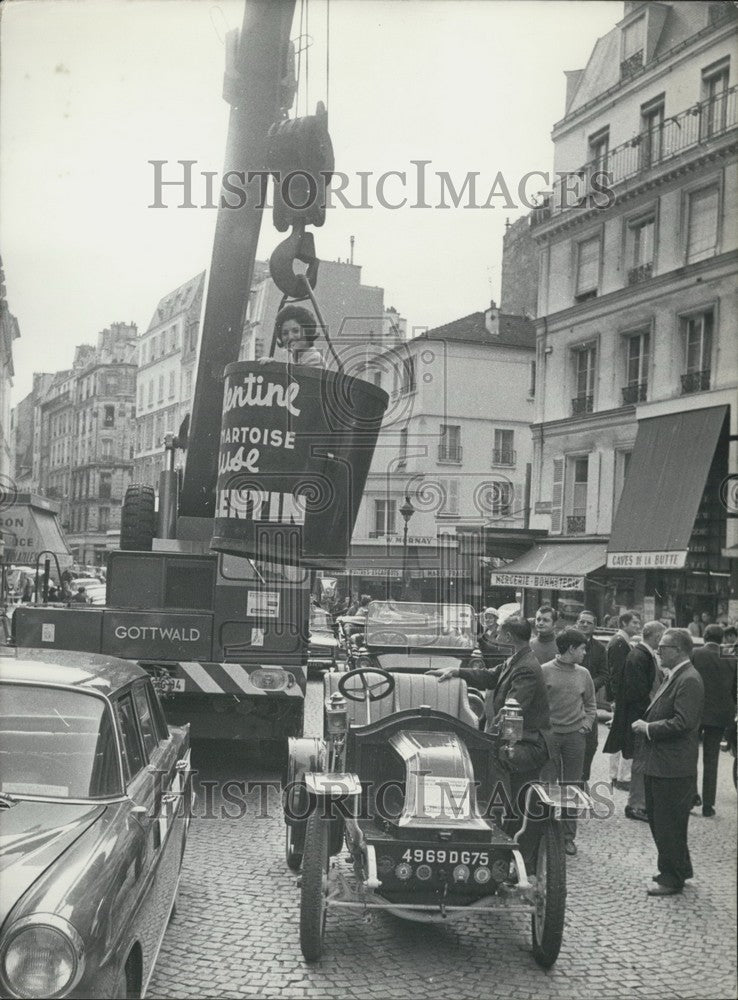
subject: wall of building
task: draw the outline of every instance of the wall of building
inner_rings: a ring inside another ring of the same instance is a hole
[[[506,228],[503,238],[503,251],[501,275],[501,293],[500,310],[505,313],[535,317],[537,309],[539,261],[539,251],[531,231],[529,216],[525,216]]]

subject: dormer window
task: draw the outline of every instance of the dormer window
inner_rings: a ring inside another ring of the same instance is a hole
[[[622,28],[621,69],[621,78],[626,79],[634,74],[643,66],[644,60],[645,36],[646,21],[645,16],[641,16]]]

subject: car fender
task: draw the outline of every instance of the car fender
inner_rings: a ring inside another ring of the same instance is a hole
[[[309,772],[320,772],[325,769],[327,758],[327,748],[324,739],[303,737],[288,739],[288,759],[286,775],[283,785],[283,804],[286,824],[304,829],[310,807],[308,795],[305,785],[305,774]]]

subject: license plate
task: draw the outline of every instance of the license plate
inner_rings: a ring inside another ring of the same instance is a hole
[[[429,848],[412,848],[406,850],[402,855],[400,860],[413,863],[444,864],[459,864],[489,866],[490,861],[490,855],[488,851],[478,851],[463,849]]]
[[[185,691],[185,678],[166,676],[153,676],[151,679],[154,687],[160,695],[165,695],[178,692],[180,693]]]

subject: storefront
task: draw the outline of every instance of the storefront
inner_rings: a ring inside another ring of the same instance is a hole
[[[694,614],[706,612],[713,622],[728,618],[735,606],[736,564],[725,552],[728,511],[724,496],[724,484],[728,482],[729,408],[725,405],[640,420],[633,454],[608,545],[607,564],[609,579],[619,587],[623,596],[647,618],[656,618],[684,627]]]
[[[378,554],[377,547],[353,546],[350,556],[346,561],[344,574],[330,574],[337,577],[337,592],[342,596],[350,592],[355,596],[367,594],[376,599],[389,599],[438,603],[467,603],[474,584],[469,563],[456,548],[409,546],[406,555],[400,546],[394,546]]]
[[[596,573],[606,565],[606,542],[579,542],[548,540],[545,544],[537,544],[528,552],[503,569],[492,570],[490,577],[490,594],[498,606],[513,601],[520,603],[525,617],[533,617],[537,608],[544,604],[550,604],[564,621],[574,621],[583,608],[593,611],[601,621],[603,614],[603,584],[596,579]]]

